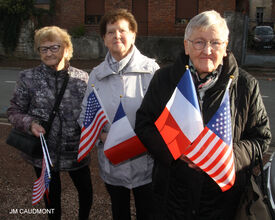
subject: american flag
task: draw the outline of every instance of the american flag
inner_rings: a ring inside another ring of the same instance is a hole
[[[229,189],[234,185],[235,179],[235,172],[233,151],[232,140],[232,134],[231,119],[229,97],[229,93],[227,88],[220,106],[219,108],[212,118],[201,133],[197,138],[192,144],[184,153],[189,159],[203,170],[218,184],[222,191],[225,191]]]
[[[35,182],[33,188],[32,205],[34,205],[38,203],[43,197],[44,193],[48,194],[49,191],[50,177],[49,171],[47,167],[45,158],[44,156],[42,163],[42,168],[41,175]]]
[[[82,160],[91,150],[94,146],[99,135],[104,125],[108,122],[108,118],[103,108],[97,95],[95,90],[93,91],[92,91],[88,97],[87,102],[87,107],[86,109],[84,121],[82,126],[81,135],[78,153],[78,162]]]

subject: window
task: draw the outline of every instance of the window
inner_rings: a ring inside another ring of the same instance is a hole
[[[178,24],[184,24],[188,23],[188,21],[198,13],[198,0],[193,1],[185,0],[176,0],[176,12],[175,23]]]
[[[262,7],[257,7],[256,10],[256,20],[258,24],[261,24],[263,22],[263,18],[264,8]]]
[[[105,1],[103,0],[86,0],[85,3],[85,24],[99,24],[101,18],[104,14],[105,8]]]

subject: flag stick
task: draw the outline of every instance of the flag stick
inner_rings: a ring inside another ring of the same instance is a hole
[[[104,105],[103,105],[99,96],[93,83],[92,86],[92,87],[95,94],[99,102],[102,107],[104,112],[105,112],[106,117],[109,123],[110,123],[110,121],[108,117],[107,112],[105,110]]]
[[[46,141],[43,134],[41,134],[42,139],[44,144],[43,143],[43,147],[44,147],[46,151],[46,155],[49,162],[52,167],[53,167],[53,166],[49,153],[48,148],[46,142]]]
[[[44,160],[45,160],[46,168],[48,170],[49,178],[51,178],[49,164],[48,158],[47,157],[45,147],[44,149],[43,138],[42,139],[43,135],[44,134],[40,133],[40,139],[42,147]]]
[[[226,90],[225,91],[229,90],[229,88],[231,84],[234,77],[232,74],[229,79],[229,81],[226,87]],[[224,101],[225,95],[224,93],[224,95],[221,103]]]
[[[229,88],[234,77],[232,74],[229,79],[228,86],[227,84],[226,90]]]

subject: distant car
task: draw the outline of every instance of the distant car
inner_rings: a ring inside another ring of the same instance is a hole
[[[260,49],[260,48],[267,49],[273,48],[275,45],[275,37],[274,32],[272,28],[273,27],[267,26],[256,26],[254,30],[254,35],[253,39],[254,47]]]

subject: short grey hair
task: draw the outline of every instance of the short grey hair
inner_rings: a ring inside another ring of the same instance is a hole
[[[201,13],[193,17],[187,25],[185,31],[184,39],[187,40],[191,35],[193,30],[197,28],[200,29],[206,30],[207,29],[213,25],[221,25],[224,29],[224,33],[225,39],[222,40],[228,40],[229,36],[229,29],[227,25],[226,21],[219,13],[214,10],[210,10]]]

